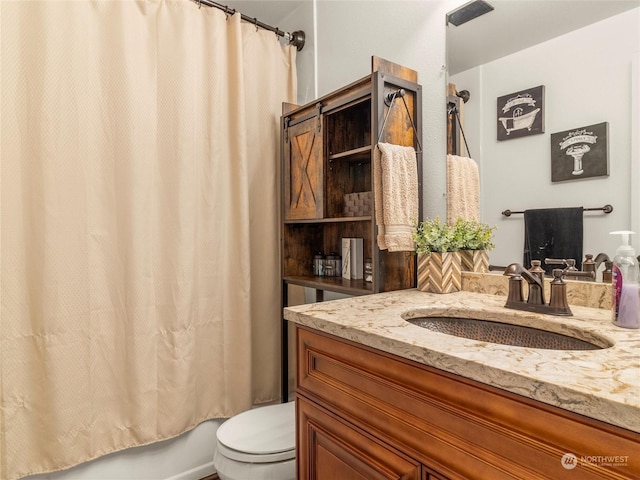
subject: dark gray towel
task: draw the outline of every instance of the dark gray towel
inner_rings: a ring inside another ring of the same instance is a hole
[[[525,230],[524,235],[524,256],[523,260],[525,268],[530,268],[531,260],[541,260],[543,268],[548,276],[554,268],[562,268],[557,265],[545,265],[544,258],[575,259],[576,263],[576,268],[581,269],[583,242],[583,207],[573,207],[571,208],[558,208],[525,210],[524,215]]]

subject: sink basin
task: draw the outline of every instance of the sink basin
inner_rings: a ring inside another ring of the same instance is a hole
[[[407,322],[432,331],[479,341],[521,347],[556,350],[597,350],[612,346],[603,340],[601,345],[558,333],[534,328],[486,320],[439,316],[441,317],[422,317],[406,319]]]

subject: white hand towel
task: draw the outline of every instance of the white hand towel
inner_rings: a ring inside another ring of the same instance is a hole
[[[479,221],[479,193],[480,189],[479,180],[479,175],[477,163],[471,158],[452,155],[447,155],[446,163],[447,175],[447,224],[453,224],[459,218],[466,220],[474,220]]]
[[[379,143],[374,150],[374,194],[376,223],[378,227],[377,243],[380,250],[399,251],[412,251],[416,248],[412,238],[413,230],[418,220],[418,186],[416,153],[413,147],[400,146],[386,143]]]

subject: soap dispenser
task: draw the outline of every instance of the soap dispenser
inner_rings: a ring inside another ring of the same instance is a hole
[[[612,268],[612,311],[613,323],[618,326],[625,328],[631,328],[635,329],[640,328],[640,292],[639,279],[640,273],[637,261],[633,247],[629,245],[629,235],[635,233],[628,231],[617,231],[610,234],[620,234],[622,238],[622,244],[617,249]]]

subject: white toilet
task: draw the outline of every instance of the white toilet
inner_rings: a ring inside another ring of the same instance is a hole
[[[217,443],[213,463],[221,480],[295,480],[295,401],[256,408],[237,415],[224,422],[217,430]]]

